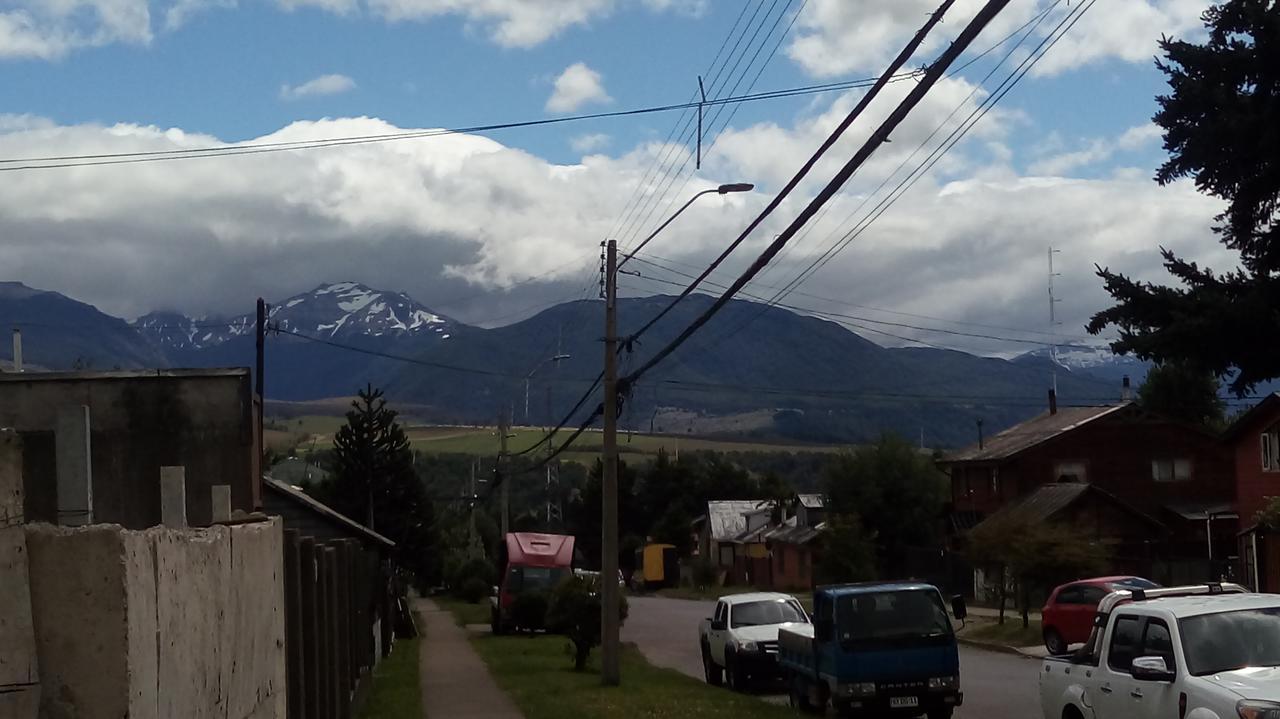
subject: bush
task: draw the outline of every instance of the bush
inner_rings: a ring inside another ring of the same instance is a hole
[[[511,609],[511,615],[512,623],[517,627],[532,631],[538,631],[545,627],[549,603],[547,594],[543,592],[532,591],[519,593],[514,599]]]
[[[490,563],[482,559],[469,559],[456,564],[446,576],[448,584],[454,594],[465,599],[462,592],[469,584],[473,584],[470,580],[477,580],[484,589],[482,596],[487,595],[495,581],[495,570]]]
[[[719,578],[719,569],[709,560],[701,559],[694,563],[692,569],[692,580],[695,588],[701,589],[715,586]]]
[[[563,582],[552,592],[546,616],[546,625],[550,631],[565,635],[574,644],[574,667],[576,671],[584,670],[591,648],[600,644],[600,628],[601,606],[598,579],[575,576]],[[628,613],[628,606],[625,597],[620,597],[620,621],[625,621]]]
[[[478,603],[491,593],[491,585],[484,580],[478,577],[473,576],[465,579],[459,587],[455,588],[454,592],[458,598],[470,603]]]

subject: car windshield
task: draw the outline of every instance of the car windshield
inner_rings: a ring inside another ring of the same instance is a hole
[[[1259,608],[1184,618],[1179,623],[1188,670],[1192,675],[1202,676],[1249,667],[1280,666],[1280,607]]]
[[[508,591],[514,592],[548,590],[553,588],[566,576],[567,570],[563,568],[531,567],[522,567],[516,566],[511,568],[508,577]]]
[[[1110,583],[1111,588],[1118,590],[1147,589],[1158,588],[1160,585],[1149,580],[1137,577],[1130,577],[1115,581]]]
[[[837,597],[837,628],[841,641],[850,642],[887,639],[939,637],[952,634],[952,628],[938,592],[930,590],[909,590],[911,591],[871,592]]]
[[[731,624],[732,628],[789,623],[807,623],[807,619],[803,611],[793,600],[779,599],[748,602],[733,605],[731,612]]]

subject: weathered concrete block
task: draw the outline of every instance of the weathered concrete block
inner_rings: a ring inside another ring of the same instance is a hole
[[[158,664],[157,709],[159,717],[187,717],[191,719],[227,719],[226,705],[229,688],[225,680],[227,664],[235,660],[234,645],[225,643],[222,626],[228,619],[227,604],[231,588],[229,529],[225,527],[214,527],[204,530],[177,530],[156,527],[145,532],[153,543],[156,564],[155,601],[158,635]]]
[[[161,501],[161,514],[163,526],[174,529],[179,529],[188,527],[186,508],[186,487],[185,468],[181,466],[161,466],[160,471]]]
[[[58,522],[67,526],[85,526],[93,523],[93,496],[92,489],[90,413],[87,404],[59,408],[56,419],[55,432]]]
[[[41,681],[40,716],[49,719],[118,719],[122,717],[156,719],[153,701],[147,702],[147,692],[155,693],[154,663],[148,663],[145,647],[155,643],[155,622],[146,622],[144,607],[131,614],[128,606],[131,596],[143,595],[155,572],[149,544],[143,533],[125,531],[114,525],[73,528],[26,524],[32,611]]]
[[[25,533],[21,525],[6,528],[0,527],[0,686],[15,688],[13,692],[0,692],[0,719],[34,719],[39,696],[37,655],[28,581],[28,562]],[[21,709],[28,705],[32,707],[29,713]],[[22,697],[7,695],[21,691]]]
[[[235,647],[235,661],[224,663],[224,682],[228,688],[227,719],[264,716],[285,717],[287,704],[283,548],[283,528],[279,517],[268,521],[239,525],[230,528],[231,565],[227,616],[222,625],[224,646]]]
[[[0,429],[0,527],[22,522],[24,507],[23,485],[22,444],[18,435],[14,430]]]

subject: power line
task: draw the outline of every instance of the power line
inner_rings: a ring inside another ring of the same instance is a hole
[[[1008,4],[1009,0],[989,0],[957,38],[930,67],[919,83],[870,136],[867,141],[790,224],[719,298],[672,341],[635,370],[619,381],[620,393],[624,396],[638,379],[672,353],[704,325],[767,264],[813,215],[832,198],[854,173],[892,133],[919,103],[947,69],[990,21]],[[936,24],[953,0],[946,0],[929,22]],[[886,74],[879,86],[888,79]]]

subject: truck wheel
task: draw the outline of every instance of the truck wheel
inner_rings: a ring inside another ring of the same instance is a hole
[[[1067,644],[1059,632],[1053,628],[1046,628],[1043,633],[1043,637],[1045,646],[1050,655],[1061,655],[1067,652]]]
[[[727,653],[725,671],[728,683],[731,689],[737,692],[746,692],[748,689],[749,679],[746,673],[740,665],[735,656]]]
[[[807,713],[814,713],[814,708],[810,700],[808,689],[803,683],[803,679],[798,676],[791,676],[788,681],[789,687],[789,702],[791,709]]]
[[[705,679],[708,684],[715,687],[721,686],[723,682],[723,674],[721,668],[715,664],[710,654],[708,645],[702,644],[702,659]]]
[[[491,610],[491,634],[495,636],[501,635],[505,632],[499,614],[496,610]]]

